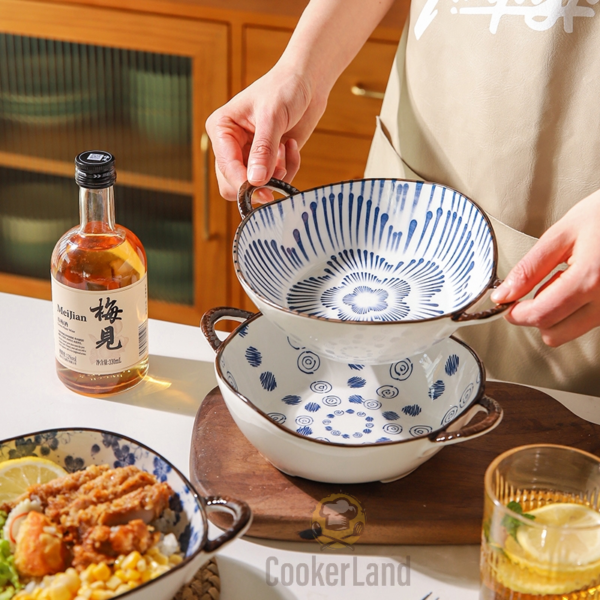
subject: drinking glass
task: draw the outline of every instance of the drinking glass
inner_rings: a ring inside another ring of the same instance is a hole
[[[510,450],[497,457],[489,466],[485,475],[485,498],[482,534],[481,567],[482,582],[479,600],[592,600],[600,598],[600,458],[578,449],[555,445],[529,445]]]

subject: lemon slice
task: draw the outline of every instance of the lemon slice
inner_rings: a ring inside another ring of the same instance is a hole
[[[553,595],[567,594],[596,585],[600,579],[600,513],[585,506],[569,503],[554,503],[528,512],[536,517],[530,523],[522,523],[516,533],[516,540],[509,534],[504,543],[504,554],[506,558],[497,565],[496,576],[503,585],[514,591],[530,594],[542,595],[546,594]]]
[[[561,569],[588,565],[600,560],[600,513],[584,505],[568,503],[554,503],[529,511],[536,518],[533,522],[537,525],[547,525],[547,528],[525,525],[518,528],[517,535],[517,540],[525,552],[536,562],[543,564],[551,564],[558,565]]]
[[[138,275],[144,274],[146,270],[139,256],[134,248],[128,240],[127,240],[110,251],[114,258],[111,262],[111,265],[116,273],[123,275],[129,274],[131,270],[135,271]]]
[[[37,457],[25,457],[11,460],[0,463],[0,504],[12,501],[25,492],[29,486],[36,484],[41,484],[46,483],[54,479],[67,475],[67,472],[57,464],[50,460]]]

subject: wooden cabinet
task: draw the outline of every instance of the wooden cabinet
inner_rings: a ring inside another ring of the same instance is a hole
[[[77,0],[0,0],[0,263],[0,291],[50,298],[49,256],[58,228],[77,224],[77,189],[73,180],[73,159],[79,151],[96,148],[111,150],[117,159],[116,220],[138,233],[148,252],[151,317],[196,324],[205,310],[223,304],[249,305],[236,279],[231,261],[231,243],[239,218],[235,205],[220,199],[204,122],[211,112],[275,64],[308,0],[235,0],[225,3],[215,0]],[[302,151],[302,168],[293,183],[300,189],[362,176],[381,100],[369,95],[383,93],[408,4],[399,1],[335,86],[325,115]]]

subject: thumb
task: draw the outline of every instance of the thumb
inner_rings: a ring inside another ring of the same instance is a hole
[[[530,292],[542,281],[560,264],[566,260],[572,247],[572,243],[561,232],[549,230],[546,234],[542,236],[529,252],[513,267],[502,284],[491,294],[491,301],[498,303],[514,301],[526,296]]]
[[[262,119],[257,123],[255,133],[248,159],[248,179],[251,184],[256,185],[263,185],[272,177],[276,167],[279,148],[283,132],[278,129],[274,123],[275,119]]]

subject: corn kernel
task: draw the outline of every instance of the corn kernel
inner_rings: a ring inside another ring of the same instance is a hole
[[[142,557],[137,563],[135,569],[141,573],[145,571],[147,568],[147,564],[146,560]]]
[[[97,565],[96,565],[92,563],[82,571],[79,575],[80,578],[82,582],[92,582],[96,579],[93,578],[93,571]]]
[[[177,554],[173,554],[169,556],[169,561],[172,565],[176,565],[179,564],[183,561],[183,557],[181,555]]]
[[[49,595],[50,600],[72,600],[75,594],[72,593],[66,585],[61,585],[60,580],[56,580],[48,589]]]
[[[78,590],[77,595],[77,600],[83,599],[84,600],[89,600],[92,591],[87,584],[85,584]]]
[[[133,569],[129,569],[125,572],[127,579],[127,581],[132,581],[136,582],[141,579],[141,573]]]
[[[115,596],[118,596],[119,594],[123,594],[131,589],[127,584],[123,583],[115,590]]]
[[[74,597],[77,593],[77,592],[81,586],[81,581],[75,569],[69,568],[65,573],[57,576],[57,580],[60,580],[61,585],[65,585]]]
[[[106,588],[113,591],[117,589],[122,582],[120,578],[114,575],[106,582]]]
[[[104,590],[105,588],[105,582],[101,581],[96,581],[88,585],[93,590]]]
[[[91,596],[92,590],[89,586],[88,584],[84,584],[78,591],[78,596],[82,597],[86,600],[88,600]]]
[[[99,581],[108,581],[111,576],[111,571],[107,564],[103,562],[98,565],[94,568],[92,572],[95,579]]]
[[[154,557],[159,551],[157,547],[155,546],[153,546],[147,550],[146,555],[147,556]]]
[[[121,569],[119,569],[115,571],[114,575],[119,578],[122,582],[126,582],[127,580],[126,574],[124,573],[126,572]]]
[[[153,558],[154,558],[154,561],[160,565],[167,565],[168,563],[168,558],[164,555],[158,551],[157,551]]]
[[[151,579],[152,577],[152,572],[150,569],[146,569],[142,574],[141,582],[144,583],[145,583]]]
[[[121,562],[120,568],[126,571],[130,569],[134,569],[140,559],[142,558],[140,553],[138,551],[134,551],[127,555],[126,558]]]
[[[114,592],[107,590],[94,590],[91,596],[91,600],[108,600],[113,597],[114,593]]]

